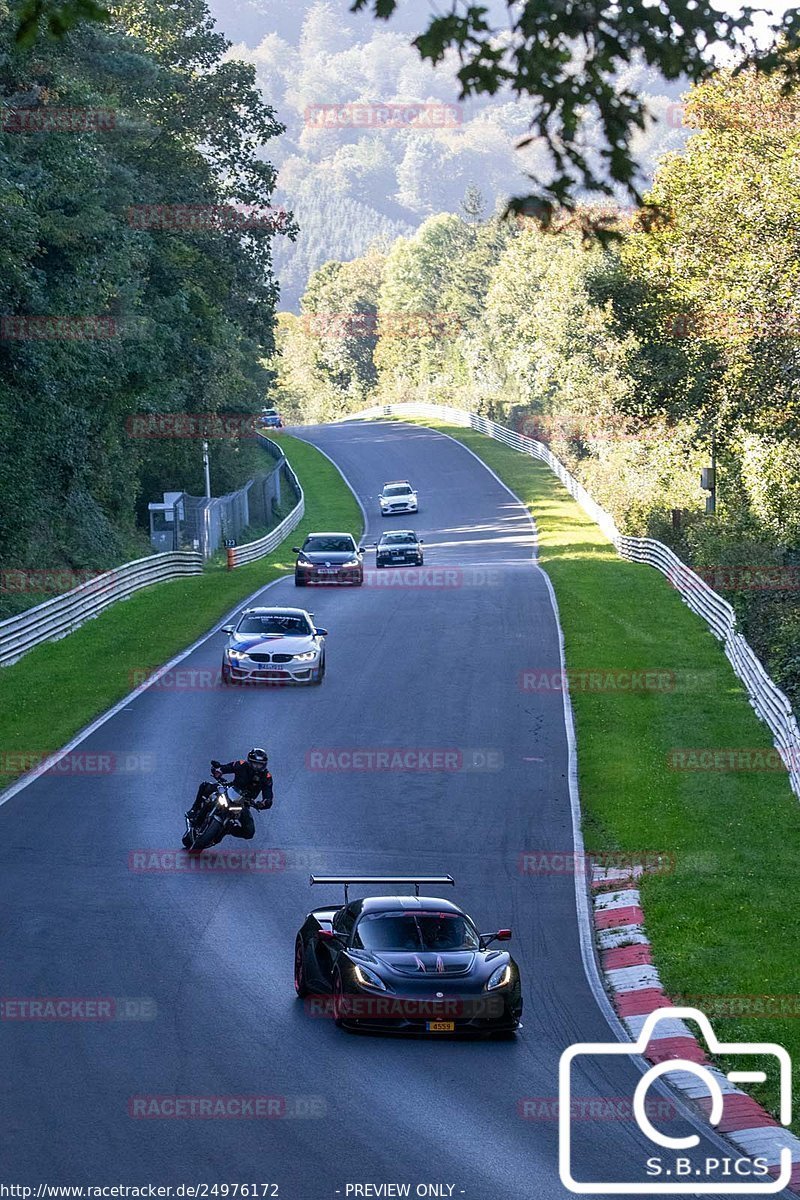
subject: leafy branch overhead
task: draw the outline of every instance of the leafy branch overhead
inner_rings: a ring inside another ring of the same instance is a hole
[[[724,49],[740,51],[743,63],[756,57],[751,41],[754,14],[762,10],[743,6],[738,17],[719,11],[706,0],[620,0],[507,0],[508,22],[504,27],[491,27],[486,6],[453,0],[449,11],[433,17],[414,42],[422,58],[439,64],[451,50],[458,54],[460,99],[507,90],[536,102],[530,134],[519,143],[520,148],[540,139],[548,152],[552,170],[548,179],[528,175],[535,187],[533,194],[511,201],[511,211],[535,217],[547,227],[559,207],[574,208],[579,190],[609,195],[623,187],[637,204],[642,203],[631,139],[649,119],[644,98],[617,83],[618,74],[637,60],[657,69],[665,79],[698,81],[710,75],[715,54]],[[791,53],[800,43],[800,9],[788,11],[774,33],[781,38],[774,49],[755,60],[762,71],[786,70],[787,86],[793,86],[798,69]],[[387,21],[398,7],[397,0],[354,0],[351,11],[371,10],[376,17]]]
[[[68,0],[64,3],[55,4],[47,0],[25,0],[19,10],[17,19],[16,42],[23,49],[33,44],[41,28],[44,27],[52,37],[60,37],[84,20],[107,22],[111,19],[108,10],[94,0]]]

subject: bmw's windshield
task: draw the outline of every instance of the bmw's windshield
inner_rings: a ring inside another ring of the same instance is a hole
[[[358,948],[375,951],[437,952],[479,949],[479,938],[473,926],[463,915],[455,913],[389,911],[364,914],[358,924],[354,936],[354,945]]]
[[[355,551],[355,545],[350,537],[343,536],[339,537],[331,536],[326,537],[317,536],[307,538],[302,547],[304,552],[313,553],[338,552],[351,552]]]
[[[395,532],[390,534],[383,535],[381,539],[381,544],[388,544],[388,545],[409,543],[416,540],[412,533]]]
[[[287,636],[309,636],[312,632],[311,626],[304,616],[283,614],[252,614],[243,616],[236,630],[236,634],[257,634],[261,635],[276,634]]]

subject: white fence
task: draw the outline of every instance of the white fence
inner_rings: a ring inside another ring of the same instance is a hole
[[[278,526],[265,536],[255,541],[228,549],[228,567],[233,568],[246,564],[264,556],[277,547],[280,543],[302,520],[305,509],[303,489],[296,475],[287,460],[283,459],[282,464],[297,498],[297,504]]]
[[[800,797],[800,730],[789,700],[773,681],[744,637],[738,632],[733,608],[669,548],[655,539],[632,537],[621,534],[611,516],[595,502],[582,486],[544,444],[513,432],[484,417],[446,406],[410,403],[372,407],[339,420],[378,418],[384,416],[428,417],[471,428],[544,462],[557,476],[573,497],[613,543],[622,558],[654,566],[668,578],[690,608],[704,619],[722,643],[735,672],[745,685],[753,708],[770,729],[776,746],[788,770],[793,791]]]
[[[0,623],[0,666],[7,666],[41,643],[56,640],[65,636],[106,608],[143,587],[181,577],[202,573],[203,565],[202,555],[196,551],[182,550],[145,557],[98,575],[64,594],[57,596]]]

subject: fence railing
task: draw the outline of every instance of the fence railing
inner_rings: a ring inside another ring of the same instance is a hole
[[[233,569],[262,557],[271,552],[302,520],[305,510],[305,503],[303,490],[298,478],[277,444],[269,439],[262,438],[266,448],[276,457],[285,482],[291,490],[296,501],[295,505],[285,518],[265,536],[252,542],[230,548],[227,553],[229,569]]]
[[[653,566],[666,576],[690,608],[705,620],[716,637],[723,643],[725,652],[735,672],[745,685],[752,707],[772,732],[775,744],[788,771],[793,791],[800,797],[800,729],[788,698],[769,676],[762,663],[738,629],[733,607],[668,547],[655,539],[628,536],[620,533],[612,516],[597,504],[584,488],[544,444],[516,433],[482,416],[447,406],[419,403],[371,407],[338,420],[389,416],[430,417],[473,429],[543,462],[555,473],[566,489],[613,543],[620,556],[628,560]]]
[[[40,643],[61,639],[110,606],[145,586],[203,572],[204,556],[202,550],[182,549],[153,555],[127,563],[91,578],[75,588],[0,622],[0,667],[11,665]],[[263,447],[275,458],[297,502],[291,512],[265,538],[228,550],[229,565],[237,566],[268,554],[296,527],[304,513],[304,495],[298,479],[276,442],[260,436]]]
[[[120,566],[86,581],[70,591],[46,601],[17,615],[0,622],[0,667],[10,665],[39,644],[65,636],[108,607],[143,587],[185,576],[202,573],[204,559],[198,551],[183,550],[149,556]]]

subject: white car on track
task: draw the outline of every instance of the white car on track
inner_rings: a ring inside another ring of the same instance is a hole
[[[314,626],[313,614],[299,608],[253,607],[244,610],[236,624],[223,626],[223,632],[229,635],[222,657],[222,684],[292,683],[321,684],[326,669],[325,640],[328,630]]]
[[[390,481],[385,483],[379,497],[380,510],[383,517],[398,513],[418,513],[418,497],[416,491],[406,479],[401,481]]]

